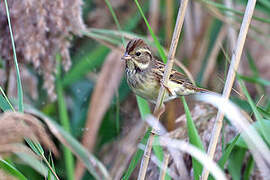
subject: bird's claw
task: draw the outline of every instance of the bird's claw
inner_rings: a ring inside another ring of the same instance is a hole
[[[169,94],[169,95],[173,95],[173,93],[168,86],[164,84],[163,80],[160,81],[161,86],[162,86],[166,89]]]

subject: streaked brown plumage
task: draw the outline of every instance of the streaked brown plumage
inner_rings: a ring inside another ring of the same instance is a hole
[[[162,84],[162,80],[165,68],[164,64],[156,59],[152,54],[147,44],[141,39],[132,39],[127,45],[125,54],[122,58],[126,63],[126,72],[127,82],[129,86],[135,94],[140,96],[151,102],[155,103],[157,99],[160,87]],[[168,83],[166,87],[166,94],[164,100],[165,102],[180,96],[193,94],[197,92],[204,92],[208,90],[206,90],[195,86],[188,80],[186,76],[180,73],[173,69],[170,75]]]

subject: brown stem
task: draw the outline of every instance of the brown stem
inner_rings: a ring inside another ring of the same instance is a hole
[[[187,5],[188,4],[188,0],[182,0],[179,8],[178,13],[177,19],[170,48],[168,55],[168,60],[165,68],[165,72],[162,80],[164,85],[166,86],[169,79],[169,76],[171,72],[173,66],[175,53],[179,38],[183,23]],[[156,129],[156,127],[153,127],[152,132],[149,137],[141,164],[140,170],[139,173],[138,180],[144,180],[145,178],[146,172],[150,158],[152,147]],[[158,120],[161,114],[156,112],[160,112],[160,108],[162,108],[164,95],[165,95],[165,89],[162,85],[159,91],[159,94],[155,108],[154,112],[155,116],[157,114],[158,116],[157,118]]]
[[[229,99],[230,94],[235,79],[236,73],[237,70],[241,59],[242,52],[246,38],[249,27],[252,17],[254,9],[256,4],[256,0],[249,0],[245,11],[244,17],[242,22],[235,49],[233,53],[227,79],[225,85],[222,96],[227,99]],[[218,141],[223,122],[224,114],[219,111],[218,112],[218,113],[214,127],[211,138],[210,144],[208,150],[208,154],[212,160],[214,155]],[[207,179],[209,175],[209,171],[205,169],[204,170],[202,176],[202,180],[206,180]]]

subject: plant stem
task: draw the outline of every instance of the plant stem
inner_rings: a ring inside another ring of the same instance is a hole
[[[24,111],[23,102],[23,93],[21,81],[19,68],[16,54],[16,50],[13,36],[12,28],[10,18],[8,6],[7,0],[5,0],[5,6],[7,17],[9,28],[11,40],[13,52],[14,62],[16,71],[17,81],[17,90],[19,102],[19,112],[23,112]]]
[[[160,175],[159,180],[165,180],[166,175],[169,161],[169,155],[170,154],[166,153],[164,155],[163,165],[162,163],[163,167],[162,165],[162,170]]]
[[[245,11],[244,17],[242,22],[235,49],[233,53],[229,70],[225,85],[222,96],[227,99],[229,99],[230,94],[235,79],[236,73],[237,70],[240,62],[243,48],[246,38],[249,27],[252,17],[254,9],[256,4],[256,0],[249,0]],[[213,159],[217,144],[222,126],[224,115],[224,114],[220,112],[220,110],[219,109],[216,119],[214,127],[211,138],[210,144],[208,150],[208,155],[209,155],[211,159]],[[205,169],[204,170],[202,176],[202,180],[207,180],[207,179],[209,175],[209,171]]]
[[[186,11],[187,3],[188,5],[188,0],[182,0],[179,8],[178,13],[177,19],[171,43],[170,48],[168,55],[168,60],[165,68],[165,72],[162,80],[164,85],[166,86],[169,79],[169,76],[171,72],[174,61],[174,58],[180,35],[180,34],[184,20],[184,16]],[[152,132],[149,137],[144,154],[141,164],[140,170],[139,174],[138,179],[141,180],[145,179],[146,172],[150,158],[155,132],[156,127],[153,127]],[[157,112],[161,112],[161,108],[162,106],[165,93],[165,89],[162,85],[159,92],[159,94],[158,99],[155,107],[154,114],[158,114],[156,119],[160,119],[159,118],[162,113]]]

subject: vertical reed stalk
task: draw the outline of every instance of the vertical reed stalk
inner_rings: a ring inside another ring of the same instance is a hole
[[[246,38],[249,27],[252,17],[254,9],[256,4],[256,0],[249,0],[247,5],[243,19],[238,37],[236,46],[233,52],[230,65],[228,74],[222,96],[227,99],[229,99],[230,94],[235,78],[237,69],[238,69],[241,58],[242,52]],[[223,122],[224,114],[220,112],[220,110],[219,109],[216,119],[214,127],[211,138],[210,144],[208,150],[208,155],[209,155],[211,159],[213,159],[216,148],[218,141]],[[209,175],[209,171],[205,169],[204,170],[202,176],[202,180],[207,180],[207,179]]]
[[[188,0],[182,0],[179,8],[178,13],[177,19],[172,39],[170,49],[168,55],[168,60],[165,68],[165,72],[162,81],[165,86],[166,86],[169,79],[169,76],[171,72],[175,58],[174,58],[180,35],[180,34],[184,20],[186,9],[188,2]],[[145,178],[146,172],[150,158],[151,154],[152,147],[156,129],[156,127],[153,127],[152,133],[150,134],[146,147],[142,161],[139,173],[138,180],[144,180]],[[159,118],[162,113],[162,106],[165,93],[165,88],[162,86],[160,89],[159,94],[155,108],[154,113],[157,117],[159,120]]]

